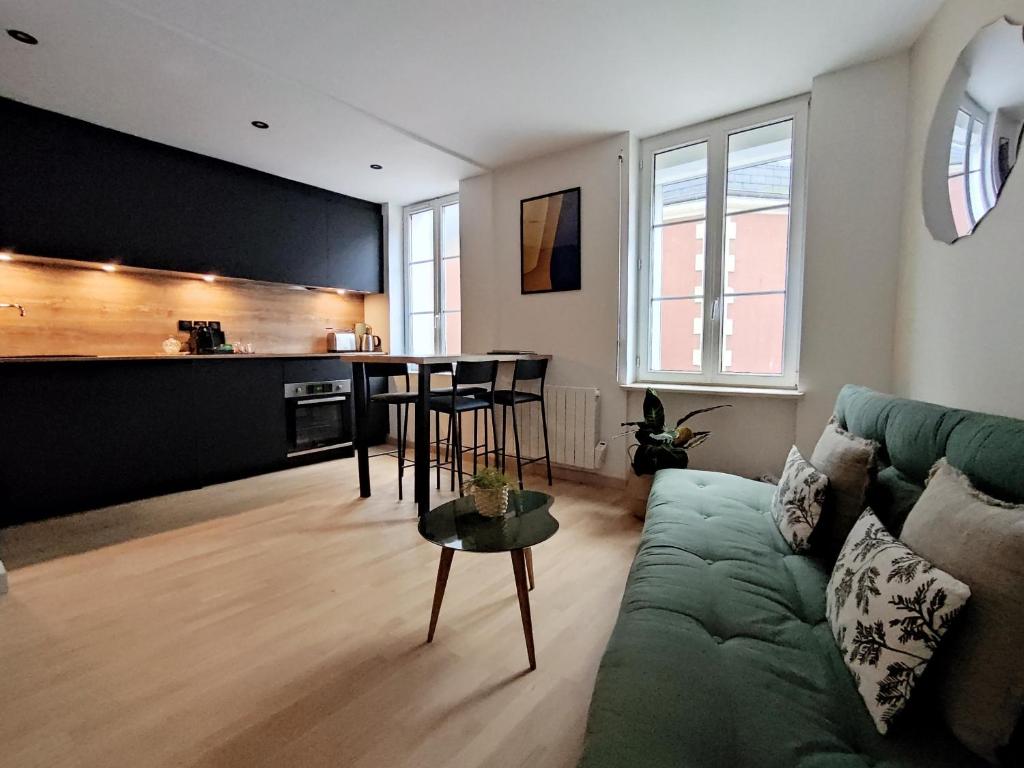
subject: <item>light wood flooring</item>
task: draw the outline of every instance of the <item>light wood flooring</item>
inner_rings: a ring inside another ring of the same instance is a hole
[[[417,768],[421,766],[570,768],[578,758],[594,676],[618,608],[640,528],[613,490],[556,480],[554,513],[561,531],[534,550],[537,585],[531,597],[539,669],[529,672],[509,556],[456,553],[434,643],[425,642],[439,549],[417,536],[413,502],[397,502],[394,462],[378,458],[371,463],[376,495],[358,500],[355,460],[321,464],[0,532],[0,556],[11,569],[9,594],[0,598],[0,766],[131,766]]]

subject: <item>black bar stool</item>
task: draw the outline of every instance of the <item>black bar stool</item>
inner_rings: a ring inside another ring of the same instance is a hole
[[[462,384],[457,387],[458,394],[462,396],[472,396],[485,393],[489,391],[484,387],[467,384]],[[444,446],[445,452],[444,465],[450,461],[451,435],[451,420],[449,420],[446,438],[438,442]],[[445,375],[452,376],[454,372],[454,364],[434,365],[431,375]],[[448,387],[431,387],[431,395],[449,395],[456,390],[456,386]],[[476,423],[476,417],[473,422]]]
[[[493,404],[502,406],[501,470],[505,470],[507,411],[511,407],[519,489],[524,489],[522,466],[544,460],[546,464],[548,485],[552,485],[552,479],[544,394],[544,388],[548,359],[529,360],[520,359],[515,362],[511,389],[493,391]],[[540,402],[545,454],[540,457],[523,459],[521,449],[516,406],[534,402]],[[539,381],[539,391],[524,390],[520,389],[521,383]],[[487,398],[487,393],[476,397]]]
[[[497,361],[461,362],[456,366],[453,377],[453,385],[444,395],[432,391],[431,408],[435,413],[435,444],[437,475],[436,484],[440,489],[440,475],[442,466],[446,466],[451,472],[451,489],[455,490],[455,477],[458,476],[460,496],[462,492],[463,477],[462,458],[466,451],[473,451],[473,471],[477,470],[480,445],[478,441],[478,415],[481,411],[490,412],[491,426],[496,439],[496,419],[491,398],[494,392],[497,373]],[[441,441],[440,416],[444,412],[449,418],[448,430],[449,434],[448,442],[451,448],[451,459],[442,462],[440,454]],[[462,437],[461,414],[473,412],[474,424],[473,446],[464,447]],[[484,462],[488,464],[488,426],[485,412],[484,425]]]
[[[412,390],[408,365],[399,363],[374,363],[365,365],[366,378],[404,378],[405,390],[401,391],[380,393],[370,397],[370,402],[396,406],[396,424],[398,445],[396,449],[374,454],[371,458],[382,456],[398,456],[399,497],[399,501],[403,499],[404,474],[406,461],[407,436],[409,421],[409,407],[416,402],[417,393]]]
[[[396,449],[374,454],[371,458],[386,456],[396,456],[398,460],[399,488],[399,501],[404,499],[404,474],[406,463],[408,428],[410,422],[409,407],[416,404],[417,394],[412,388],[408,365],[399,363],[370,363],[365,366],[366,378],[404,379],[404,391],[386,392],[371,396],[370,402],[396,406],[396,426],[398,445]],[[487,387],[475,386],[469,385],[457,386],[459,396],[470,396],[488,392]],[[450,395],[457,389],[453,387],[431,388],[432,396]],[[445,440],[438,442],[445,444],[446,462],[451,440],[450,424],[448,436]],[[443,374],[453,372],[452,365],[446,367],[437,366],[437,372]]]

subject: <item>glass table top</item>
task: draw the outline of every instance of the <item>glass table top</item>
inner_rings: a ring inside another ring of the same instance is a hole
[[[502,552],[528,548],[547,540],[558,530],[559,523],[549,514],[554,498],[540,491],[510,491],[507,511],[503,517],[485,517],[478,512],[472,496],[463,497],[443,504],[431,510],[419,520],[418,527],[420,533],[426,540],[447,548],[475,552]]]

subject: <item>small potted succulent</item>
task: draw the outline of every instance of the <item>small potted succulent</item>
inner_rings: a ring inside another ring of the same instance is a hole
[[[514,485],[510,478],[495,468],[488,467],[481,470],[468,479],[463,485],[463,493],[473,497],[477,510],[481,515],[489,517],[499,517],[505,514],[508,506],[509,494]]]
[[[688,450],[698,446],[710,437],[711,431],[694,431],[685,423],[695,416],[722,408],[733,407],[728,404],[717,405],[691,411],[678,420],[674,428],[666,429],[664,407],[655,390],[648,388],[643,403],[644,420],[622,423],[623,427],[633,427],[636,444],[631,447],[630,459],[634,475],[629,478],[628,491],[631,510],[638,517],[644,518],[653,475],[660,469],[676,468],[685,469],[688,465]]]

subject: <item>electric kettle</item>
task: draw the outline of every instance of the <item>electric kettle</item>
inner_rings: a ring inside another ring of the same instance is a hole
[[[379,352],[382,348],[382,342],[380,337],[372,334],[372,328],[366,325],[366,332],[358,336],[358,350],[361,352]]]

